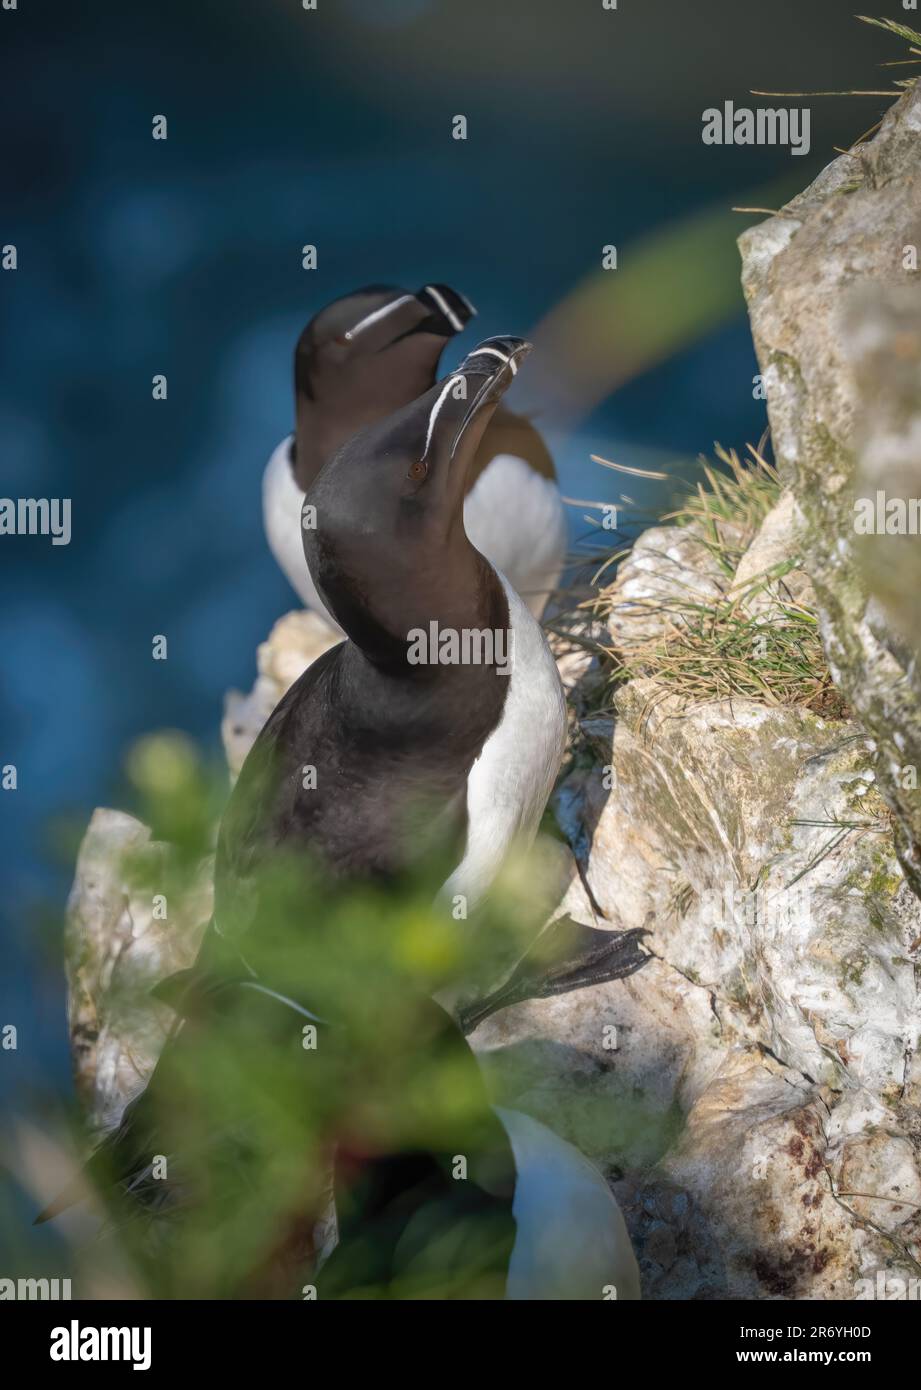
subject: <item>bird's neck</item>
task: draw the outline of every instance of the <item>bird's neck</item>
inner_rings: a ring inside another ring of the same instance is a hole
[[[325,461],[340,443],[324,437],[326,433],[314,403],[299,395],[296,402],[296,413],[292,467],[295,480],[301,491],[306,492],[316,477]]]
[[[321,593],[343,630],[374,664],[409,679],[434,675],[407,666],[407,643],[410,632],[462,633],[473,630],[507,630],[509,621],[508,607],[502,584],[489,562],[471,545],[461,526],[456,534],[446,539],[438,555],[383,557],[374,568],[380,581],[353,585],[348,581],[349,563],[327,563],[321,570]]]

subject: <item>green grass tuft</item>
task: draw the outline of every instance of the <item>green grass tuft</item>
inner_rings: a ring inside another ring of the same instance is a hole
[[[921,54],[921,33],[890,18],[880,18],[858,15],[857,17],[860,21],[880,28],[904,40],[917,49]]]
[[[607,698],[616,686],[636,678],[651,678],[662,696],[672,694],[693,705],[734,698],[746,698],[767,705],[805,708],[829,718],[844,718],[848,710],[830,675],[820,638],[816,613],[793,600],[782,579],[796,566],[796,559],[786,560],[741,589],[731,587],[740,561],[781,493],[780,477],[759,449],[749,445],[748,459],[716,445],[716,456],[728,472],[706,463],[704,477],[681,506],[663,518],[680,526],[693,526],[726,580],[725,593],[707,602],[670,593],[661,600],[647,600],[650,613],[658,609],[663,620],[660,634],[623,652],[607,644],[601,658],[607,677]],[[601,589],[591,604],[594,618],[605,619],[618,601],[614,585]],[[754,607],[752,599],[767,594],[771,605]]]
[[[703,542],[728,577],[732,578],[742,557],[766,516],[780,497],[781,487],[777,472],[754,446],[749,446],[750,461],[743,461],[734,449],[728,450],[716,443],[715,455],[729,470],[728,476],[704,460],[703,469],[706,482],[699,482],[684,504],[663,517],[663,521],[673,521],[680,526],[696,524],[701,532]]]

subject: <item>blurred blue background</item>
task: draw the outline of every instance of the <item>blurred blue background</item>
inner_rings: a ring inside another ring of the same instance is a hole
[[[681,471],[717,438],[728,445],[757,440],[765,424],[732,238],[754,219],[727,211],[780,186],[792,193],[877,118],[886,102],[874,99],[813,100],[808,158],[780,148],[713,148],[701,144],[701,112],[727,99],[750,105],[749,89],[879,87],[878,61],[903,56],[886,36],[857,23],[843,1],[622,0],[616,12],[593,0],[324,0],[311,12],[297,0],[158,0],[156,6],[21,0],[18,11],[0,11],[0,244],[16,244],[20,268],[0,275],[0,495],[73,498],[73,539],[68,548],[30,537],[0,538],[0,763],[16,763],[20,789],[0,794],[4,922],[0,1021],[19,1025],[19,1052],[0,1055],[0,1083],[18,1088],[20,1106],[69,1088],[59,929],[74,852],[60,825],[82,826],[95,804],[125,804],[120,769],[124,747],[141,732],[173,725],[216,748],[223,691],[252,683],[255,646],[294,599],[266,549],[260,525],[260,474],[270,451],[291,425],[291,351],[300,328],[320,305],[366,281],[453,282],[479,306],[480,317],[451,356],[488,332],[530,333],[600,270],[601,246],[616,243],[623,277],[637,252],[670,228],[679,234],[661,253],[690,293],[699,276],[694,260],[681,264],[681,220],[715,208],[715,289],[695,337],[649,353],[643,304],[603,329],[617,345],[606,390],[574,395],[559,423],[559,468],[566,493],[615,500],[624,481],[588,462],[589,452]],[[169,661],[151,660],[153,634],[168,635]],[[151,377],[168,375],[168,402],[151,399]],[[520,404],[541,411],[540,393],[522,381]],[[450,139],[454,114],[468,116],[468,141]],[[318,246],[319,269],[301,269],[303,244]],[[154,115],[168,116],[168,141],[150,138]],[[587,528],[574,511],[574,540]]]

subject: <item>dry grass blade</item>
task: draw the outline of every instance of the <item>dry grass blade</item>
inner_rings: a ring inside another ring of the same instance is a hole
[[[615,471],[622,473],[654,480],[668,481],[671,475],[665,472],[648,470],[616,463],[597,455],[592,454],[590,459],[600,465]]]
[[[764,91],[752,89],[750,94],[755,95],[774,97],[845,97],[862,96],[885,97],[900,96],[900,92],[888,89],[884,90],[873,89],[869,90],[854,89],[846,90],[779,91]]]

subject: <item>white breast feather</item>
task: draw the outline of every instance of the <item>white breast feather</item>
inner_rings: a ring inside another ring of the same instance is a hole
[[[486,892],[513,844],[525,847],[532,842],[561,764],[566,738],[566,708],[558,671],[541,628],[503,575],[499,574],[508,603],[513,646],[509,685],[499,724],[488,738],[468,777],[467,798],[468,831],[464,857],[441,891],[444,896],[466,895],[469,909]]]
[[[640,1299],[639,1271],[623,1216],[603,1176],[578,1150],[535,1119],[520,1112],[496,1107],[496,1112],[508,1134],[516,1164],[517,1176],[513,1210],[517,1228],[507,1279],[506,1298],[512,1300],[603,1300],[612,1285],[618,1301]]]
[[[495,456],[477,480],[465,502],[464,518],[466,531],[472,543],[511,584],[536,617],[540,617],[550,593],[557,586],[564,564],[567,546],[567,530],[564,508],[556,483],[537,474],[522,458],[507,453]]]

